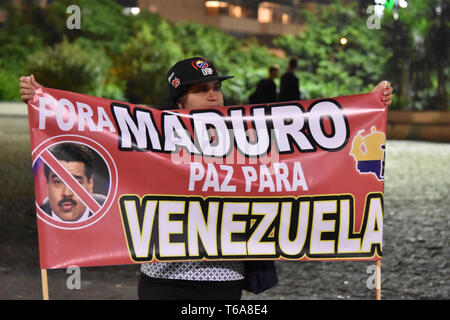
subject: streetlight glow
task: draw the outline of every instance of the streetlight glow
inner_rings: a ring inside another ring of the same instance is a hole
[[[206,7],[211,8],[223,8],[228,6],[229,5],[225,2],[221,1],[206,1],[205,4]]]

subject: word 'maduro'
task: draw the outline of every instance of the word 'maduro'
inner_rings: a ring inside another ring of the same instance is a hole
[[[191,154],[214,157],[226,157],[235,148],[247,157],[258,157],[266,155],[270,150],[274,142],[275,147],[280,154],[291,153],[297,150],[301,152],[314,152],[318,148],[329,151],[337,151],[345,146],[349,137],[349,127],[347,119],[337,102],[330,100],[316,101],[306,112],[300,105],[257,106],[250,109],[250,115],[245,115],[245,107],[236,107],[228,109],[228,114],[224,115],[218,110],[203,110],[191,111],[189,115],[185,115],[175,112],[163,112],[161,116],[161,132],[158,131],[152,111],[148,109],[135,108],[132,115],[127,105],[119,104],[112,104],[112,109],[119,133],[119,149],[123,151],[130,151],[134,150],[173,153],[182,148]],[[328,121],[329,130],[325,128]],[[189,129],[185,122],[189,124]]]

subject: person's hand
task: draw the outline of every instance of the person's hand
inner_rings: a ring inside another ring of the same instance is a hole
[[[372,92],[381,91],[382,93],[382,102],[387,106],[388,106],[392,103],[393,93],[393,89],[388,81],[381,81],[372,91]]]
[[[24,76],[20,77],[20,86],[21,98],[23,102],[27,103],[29,99],[32,99],[35,93],[35,90],[42,86],[35,80],[34,75],[30,75],[32,76]]]

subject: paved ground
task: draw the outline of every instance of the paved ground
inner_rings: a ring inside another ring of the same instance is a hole
[[[383,299],[450,299],[450,252],[449,248],[450,222],[450,144],[395,141],[389,141],[387,147],[384,224],[384,257],[382,261],[382,291]],[[280,280],[278,286],[258,296],[244,292],[243,299],[373,299],[376,293],[366,287],[373,274],[373,262],[344,262],[276,262]],[[0,241],[0,299],[42,299],[36,234],[34,229],[25,229],[23,233],[9,236],[2,239],[14,239],[14,244],[4,240]],[[138,277],[138,266],[126,266],[81,268],[81,289],[68,290],[66,283],[70,275],[64,270],[48,270],[50,299],[137,299],[136,288]],[[8,228],[0,225],[0,232]]]

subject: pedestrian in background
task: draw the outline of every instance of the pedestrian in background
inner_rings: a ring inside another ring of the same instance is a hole
[[[263,79],[258,82],[256,89],[249,97],[249,104],[271,103],[277,101],[277,88],[276,84],[274,80],[278,78],[279,72],[278,67],[272,66],[268,68],[269,74],[268,78]]]
[[[279,101],[294,101],[301,100],[300,94],[299,81],[298,77],[294,73],[297,68],[298,64],[297,59],[291,58],[289,62],[288,68],[286,72],[282,76],[280,80],[280,88]]]

